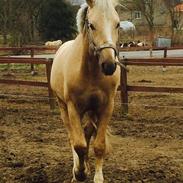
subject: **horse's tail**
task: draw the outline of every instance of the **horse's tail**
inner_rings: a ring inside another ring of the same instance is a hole
[[[110,127],[107,128],[106,137],[106,155],[109,154],[113,153],[114,148],[112,147],[116,147],[120,142],[121,144],[121,138],[119,136],[115,135],[114,135],[110,132],[112,131]]]

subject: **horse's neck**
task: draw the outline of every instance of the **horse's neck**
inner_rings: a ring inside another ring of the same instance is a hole
[[[97,58],[91,53],[90,54],[89,47],[89,42],[87,36],[88,35],[80,35],[80,38],[82,42],[82,51],[81,68],[81,72],[88,75],[89,76],[95,76],[95,77],[100,74],[100,70]]]

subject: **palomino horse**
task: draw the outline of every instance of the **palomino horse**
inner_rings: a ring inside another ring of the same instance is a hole
[[[94,137],[93,147],[96,158],[94,182],[97,183],[103,183],[104,181],[102,170],[104,156],[106,152],[107,143],[106,134],[107,126],[112,114],[114,105],[114,99],[119,83],[120,68],[116,66],[117,58],[117,52],[116,45],[118,40],[119,24],[119,18],[112,0],[87,0],[87,4],[82,6],[77,15],[77,22],[79,33],[75,40],[64,43],[57,52],[53,63],[51,75],[51,85],[53,90],[58,98],[61,113],[61,117],[68,132],[73,154],[74,165],[73,166],[73,181],[84,181],[89,173],[88,156],[90,137]],[[82,120],[85,114],[88,116],[88,121],[83,128],[82,126]]]
[[[45,46],[52,47],[60,47],[62,45],[62,41],[60,40],[56,40],[58,41],[47,41],[45,44]]]

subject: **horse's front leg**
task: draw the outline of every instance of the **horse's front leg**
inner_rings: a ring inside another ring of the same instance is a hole
[[[80,116],[76,108],[72,102],[71,101],[67,103],[68,114],[69,118],[69,131],[71,142],[72,149],[73,155],[74,164],[73,169],[73,180],[83,181],[86,179],[87,175],[87,170],[85,162],[85,157],[87,153],[87,145],[83,129],[81,125],[81,121]]]
[[[103,162],[106,151],[107,142],[106,141],[106,132],[108,123],[112,115],[114,105],[114,101],[110,101],[107,106],[106,106],[104,110],[101,111],[101,115],[98,122],[98,127],[96,137],[94,143],[94,150],[96,158],[95,166],[95,170],[94,183],[103,183],[104,181],[102,167],[103,169]]]
[[[74,166],[73,167],[73,180],[72,182],[76,180],[79,180],[79,174],[81,168],[82,170],[82,163],[79,162],[82,162],[83,157],[81,156],[80,160],[78,156],[78,155],[75,150],[73,145],[74,143],[76,147],[80,147],[84,149],[85,149],[85,146],[83,145],[84,146],[80,145],[85,143],[85,139],[83,139],[83,142],[78,142],[80,141],[75,142],[76,139],[77,141],[77,131],[80,131],[81,135],[82,135],[81,129],[79,130],[76,129],[73,120],[73,118],[71,122],[69,118],[68,108],[59,98],[59,104],[61,113],[61,117],[67,130],[69,137],[72,149],[73,155]],[[81,177],[82,176],[80,175],[81,178],[80,179],[85,179]],[[71,116],[74,114],[70,114]],[[87,177],[85,176],[83,175],[83,177]],[[80,140],[82,141],[82,139]],[[76,145],[77,144],[79,145]],[[75,175],[76,174],[78,175]]]

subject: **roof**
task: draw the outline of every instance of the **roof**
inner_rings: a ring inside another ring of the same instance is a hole
[[[175,5],[175,11],[177,11],[181,12],[179,11],[183,12],[183,3],[180,4],[179,3],[176,7]]]
[[[68,0],[70,1],[72,5],[80,5],[84,3],[86,1],[84,0]]]

